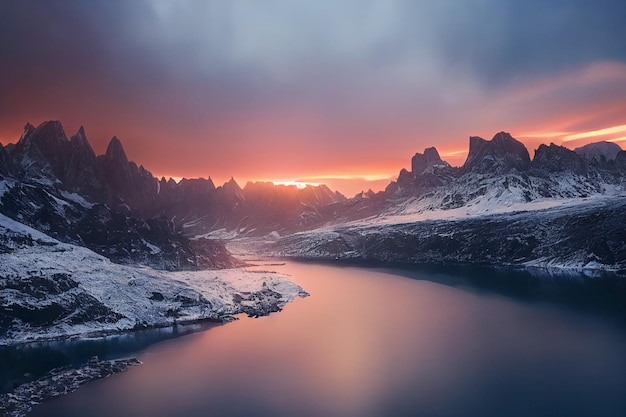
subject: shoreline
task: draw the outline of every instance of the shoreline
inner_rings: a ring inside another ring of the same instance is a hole
[[[126,371],[129,367],[142,365],[141,361],[135,357],[112,360],[100,360],[95,355],[84,365],[80,367],[71,367],[55,368],[39,379],[19,385],[9,392],[0,394],[0,411],[7,417],[25,417],[32,411],[34,406],[38,405],[47,400],[76,391],[80,386],[96,380],[106,378],[112,375]]]
[[[139,351],[121,358],[100,360],[98,356],[94,356],[85,363],[77,366],[69,365],[51,369],[40,377],[15,385],[13,389],[0,393],[0,415],[8,417],[23,417],[28,415],[32,410],[34,406],[53,398],[76,391],[81,386],[90,382],[124,372],[131,366],[138,366],[144,364],[134,354],[138,353],[149,346],[171,339],[163,338],[149,344]],[[276,309],[268,312],[257,305],[258,309],[247,312],[241,312],[235,315],[228,314],[218,319],[209,318],[201,319],[179,320],[172,324],[152,325],[147,327],[124,330],[104,330],[73,335],[64,337],[59,336],[15,343],[11,344],[0,345],[0,349],[5,348],[15,348],[20,349],[57,341],[59,342],[102,341],[111,336],[117,336],[132,335],[147,331],[206,324],[214,324],[214,326],[200,328],[171,337],[176,338],[195,333],[206,331],[239,319],[238,315],[247,314],[249,318],[256,318],[267,316],[273,312],[280,312],[285,305],[279,306],[275,304]]]

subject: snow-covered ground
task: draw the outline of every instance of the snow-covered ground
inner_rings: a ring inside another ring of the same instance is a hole
[[[467,206],[445,210],[441,209],[430,209],[420,206],[418,201],[409,202],[377,216],[341,224],[329,224],[319,228],[286,236],[276,241],[260,242],[273,257],[290,257],[311,259],[364,260],[385,262],[502,265],[549,268],[577,271],[598,271],[623,272],[626,268],[626,247],[624,243],[626,194],[616,194],[574,199],[539,199],[525,203],[517,202],[500,205],[483,203],[472,208]]]
[[[476,217],[525,212],[531,212],[550,209],[572,208],[578,206],[584,206],[601,204],[605,201],[610,201],[616,198],[626,198],[626,194],[595,195],[587,198],[542,198],[526,202],[521,202],[517,199],[507,199],[507,195],[498,197],[477,199],[465,206],[451,209],[432,208],[425,200],[411,199],[378,216],[349,223],[349,225],[360,226],[404,224],[428,220],[462,220]]]
[[[0,215],[0,252],[0,318],[3,322],[0,328],[0,345],[79,335],[122,331],[149,326],[162,326],[174,323],[206,319],[222,320],[243,312],[250,314],[266,314],[277,309],[299,296],[307,296],[303,289],[280,274],[248,272],[240,269],[203,271],[167,272],[145,267],[133,267],[116,264],[84,247],[62,243],[38,231]]]

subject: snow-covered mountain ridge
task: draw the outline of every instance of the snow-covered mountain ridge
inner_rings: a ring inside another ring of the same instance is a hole
[[[581,154],[554,144],[539,146],[532,160],[523,144],[504,132],[500,132],[490,141],[475,137],[470,138],[470,150],[465,164],[459,168],[453,168],[436,156],[431,158],[434,162],[424,171],[401,172],[397,181],[390,184],[384,192],[385,199],[387,203],[382,211],[392,214],[412,213],[466,208],[469,215],[498,211],[503,206],[508,207],[536,201],[544,202],[577,199],[606,195],[618,195],[626,190],[626,153],[615,144],[609,149],[616,151],[611,159],[597,156],[593,149],[604,149],[603,143],[592,144],[580,149]]]
[[[591,198],[585,201],[530,203],[522,210],[503,210],[494,214],[467,215],[464,210],[430,211],[426,217],[422,214],[377,217],[350,222],[343,225],[332,225],[282,238],[265,246],[267,252],[279,257],[332,260],[373,261],[389,263],[438,264],[468,264],[502,266],[542,267],[575,270],[602,270],[624,274],[626,270],[626,196]]]
[[[0,344],[11,344],[29,341],[94,333],[114,332],[200,320],[227,320],[235,314],[265,315],[280,308],[297,297],[306,295],[305,291],[282,275],[254,273],[238,270],[164,272],[147,267],[132,267],[116,264],[86,248],[60,242],[36,230],[0,215]]]
[[[423,154],[416,154],[411,161],[412,172],[402,169],[396,182],[392,182],[384,192],[357,197],[345,203],[349,210],[337,210],[338,215],[323,226],[279,239],[268,249],[279,256],[318,259],[343,259],[409,263],[434,263],[511,265],[603,270],[622,272],[626,269],[626,153],[616,145],[592,144],[578,150],[581,154],[558,145],[540,145],[532,160],[523,144],[501,131],[490,141],[475,137],[470,138],[470,150],[466,163],[460,168],[452,167],[440,158],[435,148],[427,148]]]
[[[436,148],[429,148],[411,158],[411,172],[403,168],[396,179],[384,191],[361,193],[348,200],[324,187],[311,187],[301,190],[264,183],[247,184],[243,189],[233,180],[217,188],[210,179],[174,181],[157,180],[143,167],[129,161],[118,138],[112,139],[105,155],[95,156],[82,128],[68,141],[60,122],[46,122],[36,128],[28,124],[19,142],[0,149],[0,212],[67,243],[84,246],[116,262],[147,265],[166,270],[191,270],[204,267],[221,268],[238,264],[219,240],[247,237],[268,237],[279,242],[279,253],[307,256],[298,240],[303,236],[312,236],[311,245],[330,231],[339,233],[347,243],[331,239],[326,243],[336,248],[324,255],[333,258],[360,251],[350,246],[355,237],[350,233],[384,236],[402,227],[407,235],[415,233],[428,242],[428,248],[422,248],[422,241],[411,242],[412,248],[373,245],[390,261],[484,263],[574,265],[591,268],[598,256],[598,268],[621,269],[623,247],[618,240],[624,224],[622,212],[604,207],[599,201],[606,201],[609,206],[619,206],[626,191],[626,153],[615,144],[599,142],[573,150],[554,144],[538,146],[532,157],[524,145],[505,132],[498,132],[491,140],[470,136],[468,158],[462,167],[453,167],[441,158]],[[436,236],[456,233],[455,228],[472,231],[464,236],[472,242],[455,242],[448,246]],[[574,236],[583,237],[581,245],[570,247],[578,256],[573,263],[555,242],[571,242]],[[593,216],[602,217],[606,237],[590,229],[594,223]],[[520,239],[526,242],[523,256],[516,250],[508,251],[509,243]],[[491,249],[486,253],[480,246],[483,225]],[[542,236],[534,236],[541,228],[534,224],[542,221],[551,224]],[[588,222],[567,222],[584,216],[592,216]],[[456,255],[450,252],[457,246],[467,253]],[[316,258],[318,250],[311,246],[311,256]],[[397,235],[392,240],[400,244]]]

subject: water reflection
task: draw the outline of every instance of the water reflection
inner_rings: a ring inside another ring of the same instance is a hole
[[[63,340],[31,343],[17,346],[6,346],[0,347],[0,392],[6,392],[15,386],[38,378],[55,368],[70,366],[76,367],[85,364],[92,356],[97,356],[101,359],[115,359],[128,356],[140,351],[155,343],[215,327],[217,324],[208,322],[186,325],[181,325],[163,328],[137,331],[100,338]]]
[[[436,277],[422,276],[423,280],[411,280],[388,271],[322,265],[289,263],[274,269],[289,274],[312,295],[295,301],[281,313],[258,319],[245,319],[204,332],[154,345],[140,356],[145,365],[88,385],[73,393],[37,408],[33,416],[215,416],[526,416],[560,415],[575,416],[626,416],[626,332],[624,327],[597,317],[549,305],[523,302],[491,292],[467,291],[429,281]]]

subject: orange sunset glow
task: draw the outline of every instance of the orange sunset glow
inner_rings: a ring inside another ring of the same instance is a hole
[[[0,417],[138,417],[626,417],[626,0],[0,0]]]
[[[121,139],[128,157],[160,177],[186,178],[211,177],[217,186],[233,177],[241,185],[258,179],[299,186],[323,183],[349,196],[363,190],[382,190],[404,168],[409,168],[412,155],[434,145],[453,167],[465,163],[470,135],[491,138],[498,131],[508,131],[528,147],[530,154],[542,143],[556,143],[572,148],[603,139],[623,145],[626,137],[626,59],[615,50],[600,26],[591,28],[583,45],[565,47],[549,32],[573,30],[571,39],[582,36],[577,28],[546,26],[543,41],[528,40],[499,26],[509,11],[500,3],[479,17],[461,15],[448,5],[426,5],[411,7],[340,5],[343,14],[325,15],[310,4],[276,9],[250,6],[250,10],[231,8],[211,2],[194,8],[168,7],[147,0],[126,8],[122,5],[98,5],[101,14],[79,9],[19,10],[32,18],[28,37],[19,37],[14,26],[5,24],[6,39],[19,39],[6,50],[0,78],[0,143],[16,143],[26,122],[36,125],[46,120],[61,120],[69,137],[84,125],[89,140],[98,155],[103,153],[112,135]],[[517,11],[511,25],[535,15]],[[64,31],[87,30],[86,36],[66,37]],[[357,9],[365,13],[357,20],[336,17],[355,15]],[[319,26],[306,17],[308,13],[326,24]],[[141,15],[149,32],[134,23]],[[467,54],[465,44],[474,45],[476,56]],[[513,56],[507,42],[520,48]],[[222,25],[206,26],[209,17]],[[113,13],[120,19],[104,20]]]

